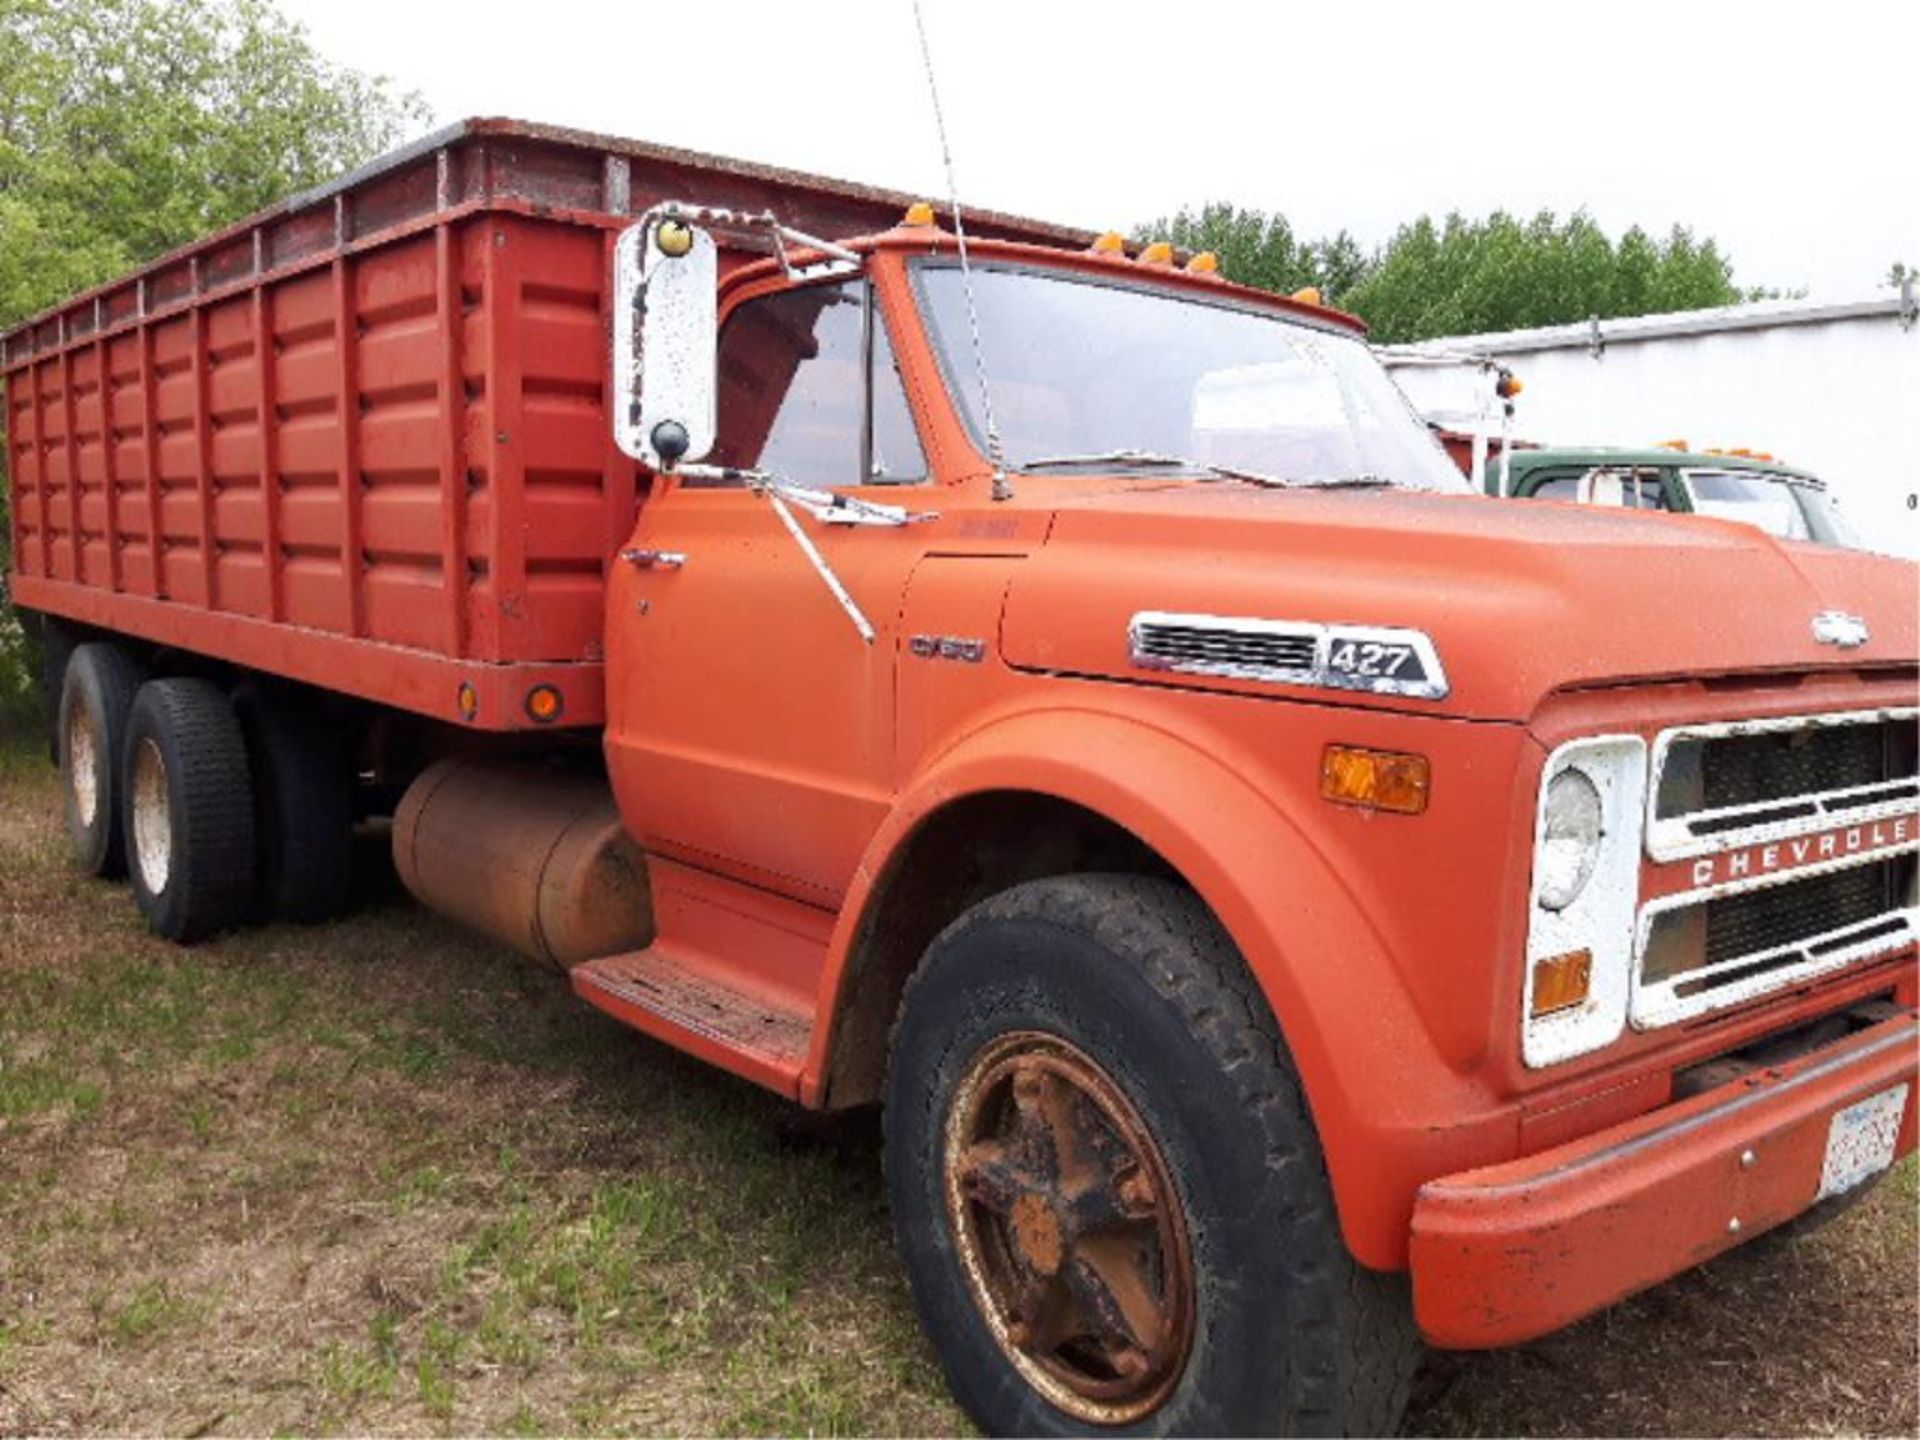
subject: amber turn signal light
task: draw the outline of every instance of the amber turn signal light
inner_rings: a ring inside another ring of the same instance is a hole
[[[1322,759],[1321,794],[1330,801],[1409,815],[1420,814],[1427,808],[1430,791],[1430,763],[1425,756],[1336,745],[1327,747]]]
[[[1535,961],[1529,1014],[1533,1019],[1579,1006],[1586,1000],[1590,992],[1592,958],[1590,950],[1583,949]]]

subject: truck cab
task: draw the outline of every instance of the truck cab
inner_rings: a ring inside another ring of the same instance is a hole
[[[1510,495],[1515,498],[1552,499],[1684,514],[1704,514],[1751,524],[1778,538],[1860,549],[1861,542],[1821,479],[1809,473],[1775,462],[1772,457],[1737,451],[1711,451],[1699,454],[1668,448],[1641,450],[1546,447],[1514,450],[1511,460]],[[1490,469],[1489,488],[1497,483],[1497,470]]]
[[[652,951],[719,975],[765,954],[755,985],[784,996],[785,1080],[802,1098],[948,1117],[910,1143],[915,1175],[979,1176],[903,1209],[903,1243],[930,1328],[969,1289],[995,1348],[1046,1406],[1009,1414],[1119,1423],[1167,1404],[1167,1350],[1033,1338],[1036,1305],[1083,1340],[1124,1292],[1176,1350],[1186,1322],[1174,1239],[1124,1277],[1055,1288],[1019,1213],[1058,1215],[1063,1148],[1127,1152],[1126,1173],[1180,1175],[1184,1162],[1126,1147],[1156,1121],[1118,1121],[1093,1067],[1144,1065],[1130,1043],[1066,1065],[1040,1022],[1012,1057],[983,1037],[972,1068],[948,1075],[917,1060],[963,1022],[915,1002],[946,925],[1062,875],[1169,879],[1199,899],[1253,976],[1311,1116],[1347,1252],[1367,1274],[1412,1271],[1414,1315],[1429,1341],[1461,1347],[1515,1342],[1556,1326],[1849,1185],[1856,1128],[1885,1153],[1911,1146],[1916,832],[1914,578],[1909,566],[1621,509],[1508,506],[1475,496],[1372,361],[1355,321],[1114,247],[1077,254],[957,240],[923,223],[858,243],[858,274],[803,282],[769,264],[741,274],[720,300],[714,464],[668,466],[634,533],[641,562],[611,588],[608,755],[613,787],[672,904]],[[1011,1065],[1065,1114],[1107,1115],[1094,1140],[1032,1130],[1012,1089],[985,1122],[968,1106]],[[774,914],[838,916],[804,956],[751,941],[737,886]],[[781,536],[779,497],[790,483],[813,490],[815,554]],[[749,700],[724,712],[662,675],[736,677]],[[836,523],[824,494],[889,509],[888,524]],[[869,1051],[878,1014],[897,1025],[891,1072]],[[636,991],[594,993],[598,964],[575,972],[590,1000],[632,1008]],[[912,1229],[946,1215],[956,1252]],[[1827,1077],[1845,1073],[1847,1104],[1828,1107]],[[1548,1225],[1560,1259],[1529,1262]],[[1680,484],[1722,472],[1670,462]],[[988,990],[993,962],[961,945]],[[949,1360],[963,1395],[985,1380]],[[1637,603],[1657,573],[1662,605]]]

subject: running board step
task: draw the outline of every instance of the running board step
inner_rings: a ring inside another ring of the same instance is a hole
[[[584,1000],[633,1027],[792,1099],[798,1099],[811,1038],[812,1015],[775,1004],[704,975],[657,946],[582,963],[569,971],[573,988]]]

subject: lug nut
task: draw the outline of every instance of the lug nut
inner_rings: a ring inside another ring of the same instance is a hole
[[[1136,1171],[1124,1179],[1117,1189],[1122,1206],[1130,1213],[1138,1214],[1153,1209],[1154,1197],[1152,1185],[1144,1175]]]

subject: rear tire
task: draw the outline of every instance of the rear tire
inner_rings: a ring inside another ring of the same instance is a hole
[[[885,1164],[897,1235],[919,1311],[960,1403],[987,1433],[1389,1434],[1398,1425],[1419,1351],[1404,1279],[1364,1270],[1345,1249],[1318,1141],[1294,1069],[1270,1012],[1228,938],[1192,893],[1157,878],[1098,874],[1028,882],[975,906],[940,935],[904,996],[887,1079]]]
[[[178,678],[150,681],[139,690],[129,719],[122,765],[123,822],[128,852],[128,867],[136,901],[155,933],[186,944],[243,923],[250,915],[255,860],[252,789],[242,731],[224,692],[209,680]]]
[[[60,677],[54,735],[63,788],[68,829],[80,867],[92,875],[115,879],[126,872],[120,798],[120,758],[134,697],[146,677],[142,668],[124,650],[110,643],[94,642],[73,648]]]
[[[256,913],[260,919],[312,924],[335,919],[347,909],[352,895],[353,802],[351,765],[339,728],[311,702],[303,704],[289,694],[249,684],[236,692],[233,703],[244,733],[253,780],[256,857]]]

